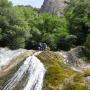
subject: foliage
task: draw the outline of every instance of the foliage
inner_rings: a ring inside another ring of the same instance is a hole
[[[44,84],[46,86],[45,89],[46,90],[55,90],[55,88],[56,88],[60,85],[59,84],[64,82],[64,79],[69,77],[74,74],[75,74],[75,72],[68,68],[66,67],[65,69],[62,56],[59,56],[53,53],[54,52],[46,51],[45,51],[41,53],[38,57],[44,64],[47,70]],[[54,89],[52,89],[53,87]],[[56,90],[58,90],[57,88]]]
[[[14,13],[15,9],[14,11],[13,6],[11,6],[11,2],[10,4],[7,0],[2,1],[0,0],[0,4],[5,3],[5,6],[0,5],[0,10],[1,8],[0,13],[0,29],[1,27],[0,32],[1,32],[0,35],[0,42],[1,46],[7,46],[13,49],[20,48],[22,47],[23,49],[25,46],[25,42],[29,36],[28,37],[28,32],[29,32],[27,28],[25,27],[28,27],[24,20],[19,18],[15,12]],[[7,2],[4,2],[5,1]]]
[[[12,6],[12,4],[7,0],[3,0],[5,1],[0,0],[0,45],[3,46],[7,46],[13,49],[20,48],[25,48],[32,49],[30,48],[37,49],[37,47],[40,42],[45,43],[47,43],[49,47],[53,50],[59,49],[59,48],[63,49],[63,47],[60,47],[58,44],[62,38],[63,35],[65,37],[70,34],[68,34],[67,26],[67,22],[65,18],[63,16],[61,17],[56,16],[44,13],[42,14],[39,13],[37,9],[35,9],[30,6]],[[62,44],[65,46],[67,46],[64,43]]]
[[[87,84],[80,83],[72,84],[74,83],[69,83],[66,85],[65,86],[63,90],[88,90],[87,86],[85,85]]]
[[[85,46],[89,49],[89,40],[90,18],[90,11],[89,9],[90,5],[90,1],[88,0],[70,0],[70,3],[68,3],[68,7],[65,10],[65,16],[57,16],[46,13],[40,13],[38,9],[33,8],[30,6],[13,6],[12,3],[7,0],[0,0],[0,46],[7,46],[13,49],[22,48],[33,49],[37,49],[39,42],[46,43],[51,50],[68,50],[72,47],[74,47],[77,45],[83,45],[85,42]]]
[[[87,72],[84,73],[86,74],[76,72],[71,69],[66,65],[65,65],[63,61],[65,61],[62,59],[64,59],[63,57],[57,54],[50,51],[44,51],[37,56],[41,61],[42,62],[44,63],[46,69],[47,69],[44,81],[44,85],[43,89],[46,90],[88,90],[88,88],[87,83],[86,83],[84,78],[86,78],[83,76],[88,75],[90,74],[88,74],[90,70]]]
[[[90,76],[90,69],[86,69],[88,70],[84,70],[83,73],[83,74],[85,77]]]
[[[83,44],[86,40],[87,35],[89,31],[90,26],[89,22],[90,24],[90,16],[89,18],[90,14],[90,9],[89,11],[90,5],[90,0],[77,0],[79,1],[75,0],[70,0],[70,4],[69,2],[67,9],[64,11],[66,12],[65,15],[69,23],[69,29],[70,33],[71,33],[75,35],[76,35],[77,38],[77,42],[74,44],[79,45],[83,45]]]

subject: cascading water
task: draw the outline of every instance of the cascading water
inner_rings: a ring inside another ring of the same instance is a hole
[[[44,66],[40,61],[35,55],[39,54],[40,53],[36,53],[33,55],[28,57],[23,63],[13,76],[7,81],[5,81],[5,82],[1,89],[0,90],[18,90],[16,89],[15,89],[19,83],[24,77],[28,72],[28,76],[25,78],[27,78],[27,82],[26,83],[23,87],[23,89],[18,89],[21,90],[42,90],[43,82],[44,75],[46,70],[45,70]],[[8,62],[9,61],[10,63],[10,58],[6,61]],[[14,57],[18,55],[17,54],[20,54],[18,53],[15,55],[14,56]],[[8,55],[6,56],[8,56],[12,55],[10,54]],[[15,54],[15,53],[12,52],[12,54]],[[20,52],[23,50],[19,50]],[[0,60],[2,59],[1,57]],[[5,61],[5,63],[4,66],[6,63]],[[10,52],[11,54],[11,51]]]
[[[30,89],[35,90],[41,90],[42,89],[43,79],[45,72],[44,66],[43,65],[40,61],[39,59],[34,56],[30,57],[27,59],[31,62],[30,63],[29,62],[30,66],[28,70],[29,70],[29,78],[27,79],[29,79],[27,84],[24,89],[25,90],[32,90]],[[30,60],[30,58],[31,58],[31,59]],[[35,87],[32,87],[33,86]]]

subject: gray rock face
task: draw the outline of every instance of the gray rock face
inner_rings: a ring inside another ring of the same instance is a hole
[[[77,46],[79,47],[74,48],[71,50],[67,52],[63,51],[61,53],[65,60],[67,64],[68,64],[75,67],[79,67],[84,66],[85,62],[83,61],[86,60],[85,55],[86,51],[85,47],[81,46]]]
[[[49,13],[59,15],[57,16],[63,15],[63,11],[64,9],[67,5],[66,1],[67,2],[70,0],[44,0],[44,2],[41,8],[41,12],[48,12]]]

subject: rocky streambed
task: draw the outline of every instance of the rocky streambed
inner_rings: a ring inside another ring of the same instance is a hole
[[[74,52],[73,50],[69,51],[70,54],[69,55],[65,52],[60,51],[62,52],[43,51],[41,52],[30,50],[21,49],[17,50],[10,50],[5,48],[1,48],[0,51],[0,68],[1,66],[0,73],[0,90],[37,90],[90,90],[90,64],[85,63],[84,59],[80,57],[83,55],[81,55],[82,49],[80,49],[79,53],[74,48]],[[22,69],[21,67],[23,64],[25,66]],[[33,57],[35,54],[35,58]],[[45,66],[44,67],[44,68],[41,67]],[[70,56],[72,57],[67,57]],[[74,58],[73,56],[74,54]],[[29,61],[30,59],[30,63]],[[71,52],[73,53],[70,53]],[[80,53],[80,56],[79,54]],[[43,71],[44,70],[46,71]]]

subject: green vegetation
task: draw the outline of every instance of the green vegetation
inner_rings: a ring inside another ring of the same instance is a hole
[[[89,18],[90,11],[89,9],[90,5],[90,1],[88,0],[70,0],[70,3],[68,3],[68,7],[65,10],[65,16],[57,16],[46,13],[40,13],[38,9],[33,8],[30,6],[13,6],[12,3],[7,0],[0,0],[0,46],[6,46],[11,48],[12,49],[22,48],[33,49],[37,49],[37,47],[40,42],[44,43],[44,42],[53,50],[60,50],[60,49],[64,50],[68,50],[72,47],[74,47],[78,45],[85,45],[89,50],[90,46],[89,31],[90,27],[89,22],[90,24],[90,16]]]
[[[67,30],[67,23],[65,18],[64,17],[60,17],[48,14],[40,14],[38,10],[33,8],[29,6],[14,6],[7,0],[3,0],[5,1],[0,0],[0,46],[7,46],[13,49],[21,48],[25,48],[32,49],[30,48],[37,49],[38,42],[46,42],[50,48],[54,50],[54,49],[58,49],[60,47],[59,44],[60,43],[59,41],[66,37],[69,34]]]
[[[69,28],[69,32],[77,37],[75,45],[83,45],[85,42],[86,47],[88,47],[89,49],[90,45],[89,37],[90,31],[89,33],[90,29],[89,31],[90,27],[90,9],[89,11],[90,7],[90,0],[77,0],[79,1],[75,0],[70,0],[70,4],[69,2],[67,9],[65,11],[65,15],[69,24],[68,26]]]
[[[27,26],[24,20],[20,19],[20,16],[19,18],[17,14],[16,14],[14,9],[12,5],[6,0],[2,0],[4,1],[0,0],[0,45],[3,46],[7,46],[13,49],[20,48],[20,47],[24,48],[25,44],[26,43],[22,43],[25,42],[27,40],[28,36],[28,32],[29,32],[27,28],[26,29]],[[4,4],[5,4],[5,6],[1,5]]]
[[[86,69],[88,70],[84,70],[83,74],[85,77],[90,76],[90,69]]]
[[[86,81],[85,83],[84,74],[82,73],[78,73],[74,71],[67,66],[62,62],[63,60],[62,56],[61,56],[49,51],[45,51],[41,53],[38,57],[41,61],[42,62],[43,62],[47,70],[46,73],[44,81],[44,90],[88,90],[88,87]]]
[[[70,68],[66,68],[63,66],[65,66],[63,62],[62,64],[63,58],[62,57],[57,55],[52,52],[46,51],[45,51],[41,53],[38,57],[44,64],[47,70],[45,77],[46,75],[45,80],[45,81],[44,85],[48,87],[45,87],[45,90],[53,90],[56,88],[58,88],[61,82],[62,83],[63,83],[65,78],[67,78],[75,73],[74,71],[70,70],[68,69]],[[55,88],[53,89],[51,89],[51,88]],[[57,90],[59,89],[56,89]]]
[[[53,50],[57,50],[61,49],[64,50],[68,50],[72,47],[74,47],[78,45],[85,45],[89,50],[90,48],[90,39],[89,34],[90,24],[89,26],[90,20],[89,20],[90,18],[89,16],[90,12],[89,8],[90,6],[90,1],[88,0],[70,0],[70,3],[68,3],[68,7],[65,10],[65,16],[57,16],[46,13],[40,13],[38,9],[33,8],[30,6],[13,6],[12,3],[7,0],[0,0],[0,46],[6,46],[11,48],[12,49],[22,48],[33,49],[37,49],[37,47],[40,42],[44,42]]]
[[[88,90],[87,86],[85,85],[87,84],[80,83],[72,84],[74,83],[69,83],[66,85],[65,86],[63,90]]]
[[[0,47],[4,47],[6,46],[12,49],[24,48],[31,49],[37,49],[37,47],[40,42],[45,43],[49,46],[51,50],[68,50],[73,47],[80,45],[84,45],[87,49],[88,51],[86,54],[86,55],[90,61],[90,0],[70,0],[66,9],[65,10],[65,15],[63,16],[59,16],[53,15],[46,13],[40,13],[39,10],[30,6],[13,6],[12,3],[7,0],[0,0]],[[84,71],[83,75],[73,71],[69,67],[64,64],[62,56],[59,56],[49,51],[43,51],[38,57],[44,64],[47,70],[44,83],[44,89],[47,90],[60,90],[60,88],[62,88],[61,90],[88,90],[87,87],[87,86],[83,78],[85,76],[86,76],[90,75],[90,70]],[[0,83],[2,82],[1,80]]]

